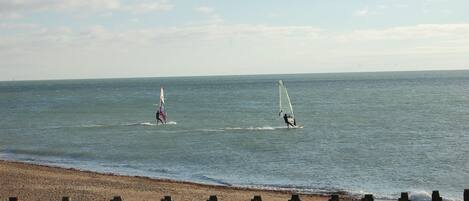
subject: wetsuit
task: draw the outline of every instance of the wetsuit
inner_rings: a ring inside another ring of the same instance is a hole
[[[156,113],[156,121],[157,119],[156,123],[158,124],[158,122],[161,122],[161,124],[165,124],[164,123],[160,118],[160,112],[159,109]]]

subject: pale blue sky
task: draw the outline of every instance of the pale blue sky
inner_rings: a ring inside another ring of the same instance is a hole
[[[459,0],[371,0],[354,1],[350,0],[246,1],[226,1],[138,0],[134,1],[118,0],[0,0],[0,80],[91,78],[112,77],[135,77],[246,74],[303,73],[380,71],[469,69],[469,1]]]

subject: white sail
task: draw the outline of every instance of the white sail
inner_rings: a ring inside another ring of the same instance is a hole
[[[161,123],[166,123],[167,116],[164,105],[165,103],[164,95],[164,91],[163,87],[161,87],[160,92],[160,98],[159,105],[157,111],[158,111],[157,115],[158,117],[156,118],[158,118],[163,122]]]
[[[290,98],[288,94],[287,90],[282,80],[279,80],[279,114],[283,113],[286,114],[291,115],[294,119],[294,113]]]
[[[160,105],[164,104],[164,91],[163,87],[161,87],[160,92]]]

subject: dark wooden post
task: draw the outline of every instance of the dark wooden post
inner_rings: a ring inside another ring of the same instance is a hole
[[[401,197],[397,199],[399,200],[397,201],[410,201],[408,195],[408,193],[406,192],[401,192]]]
[[[432,201],[442,201],[442,196],[441,198],[438,190],[434,190],[432,193]]]
[[[253,197],[254,198],[250,200],[252,201],[262,201],[262,199],[260,195],[256,195]]]
[[[171,196],[165,196],[160,200],[163,201],[171,201]]]
[[[339,195],[338,195],[334,194],[336,195],[331,195],[331,199],[330,197],[329,201],[339,201]]]
[[[114,196],[114,198],[110,200],[113,201],[122,201],[122,200],[121,196]]]
[[[209,199],[206,201],[218,201],[217,196],[215,195],[210,195]]]
[[[469,189],[465,189],[464,192],[464,201],[469,201]]]
[[[362,201],[374,201],[373,195],[371,194],[365,194],[364,198],[362,198]]]
[[[300,201],[299,195],[297,194],[292,194],[292,196],[290,200],[288,201]]]
[[[16,197],[9,197],[9,201],[18,201],[18,198]]]

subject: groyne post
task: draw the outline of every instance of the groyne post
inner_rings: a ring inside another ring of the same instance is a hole
[[[464,189],[464,196],[463,200],[465,201],[469,201],[469,189]]]
[[[217,196],[215,195],[210,195],[209,199],[206,201],[218,201]]]
[[[262,201],[262,199],[260,195],[256,195],[253,197],[254,198],[250,200],[252,201]]]
[[[335,195],[331,195],[331,199],[330,197],[329,201],[339,201],[339,195],[333,194]]]
[[[410,201],[408,195],[408,193],[406,192],[401,192],[401,197],[397,199],[399,200],[397,201]]]
[[[62,196],[62,201],[71,201],[70,197],[66,196],[64,196],[63,198]]]
[[[360,199],[363,201],[374,201],[373,195],[371,194],[365,194],[364,198]]]
[[[432,193],[432,201],[442,201],[442,197],[440,195],[438,190],[434,190]]]
[[[110,200],[113,201],[122,201],[122,200],[121,196],[114,196],[114,198]]]
[[[165,196],[160,200],[163,201],[171,201],[171,196]]]
[[[301,201],[298,194],[292,194],[292,196],[290,200],[288,201]]]
[[[469,201],[469,189],[465,189],[464,192],[464,201]]]
[[[16,197],[9,197],[9,201],[18,201],[18,198]]]

